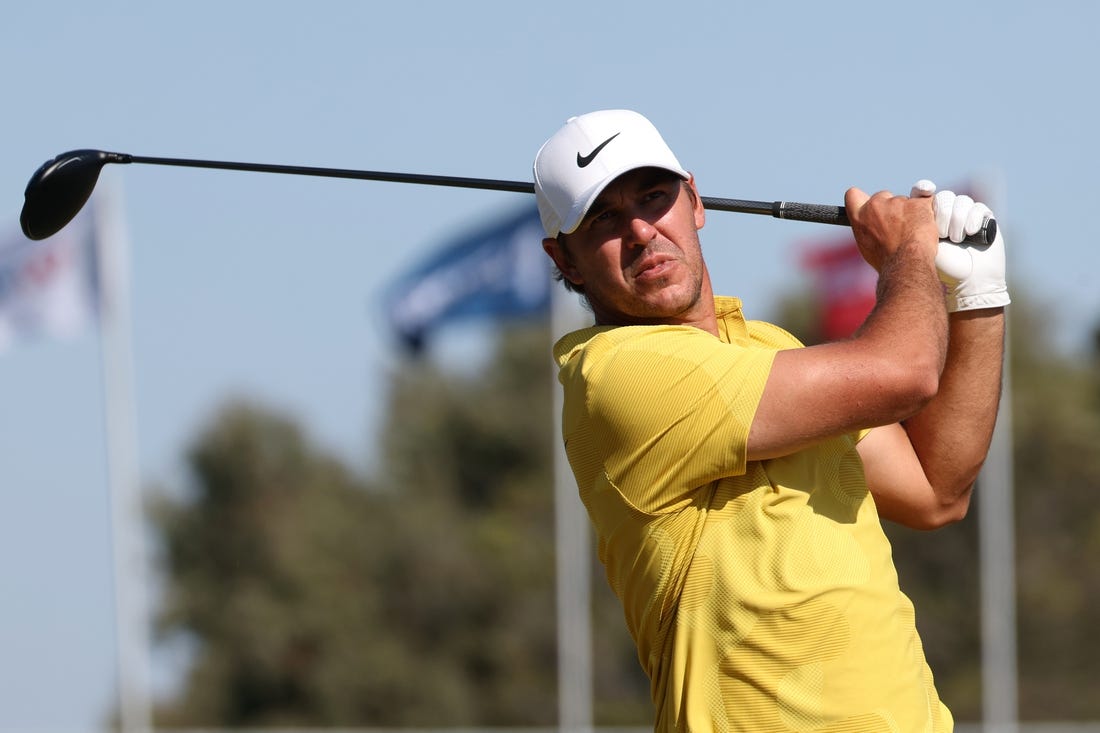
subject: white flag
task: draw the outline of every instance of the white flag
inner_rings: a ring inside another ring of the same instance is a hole
[[[93,208],[91,202],[74,220],[57,234],[40,241],[29,240],[15,226],[0,235],[0,352],[21,341],[43,337],[70,337],[81,333],[94,323],[97,311],[99,283]]]

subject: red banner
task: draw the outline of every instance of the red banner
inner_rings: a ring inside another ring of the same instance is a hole
[[[837,240],[813,245],[803,252],[802,265],[812,273],[818,300],[819,332],[823,341],[833,341],[847,338],[861,325],[875,305],[877,274],[863,259],[854,240],[850,236]]]

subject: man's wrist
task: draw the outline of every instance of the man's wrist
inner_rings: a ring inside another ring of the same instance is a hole
[[[945,296],[947,308],[949,313],[998,308],[1002,309],[1011,302],[1006,287],[988,292],[976,294],[958,294],[948,291]]]

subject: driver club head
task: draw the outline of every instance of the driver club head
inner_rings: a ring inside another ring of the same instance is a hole
[[[112,162],[128,162],[125,155],[88,149],[65,152],[41,165],[32,176],[26,187],[24,195],[25,199],[20,218],[21,229],[29,239],[38,240],[44,239],[58,232],[76,216],[89,198],[96,185],[102,166]]]

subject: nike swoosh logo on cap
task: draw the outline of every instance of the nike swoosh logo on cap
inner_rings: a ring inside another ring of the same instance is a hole
[[[586,156],[582,156],[578,151],[576,160],[578,167],[583,168],[590,164],[604,147],[608,144],[621,133],[615,133],[600,144]]]

